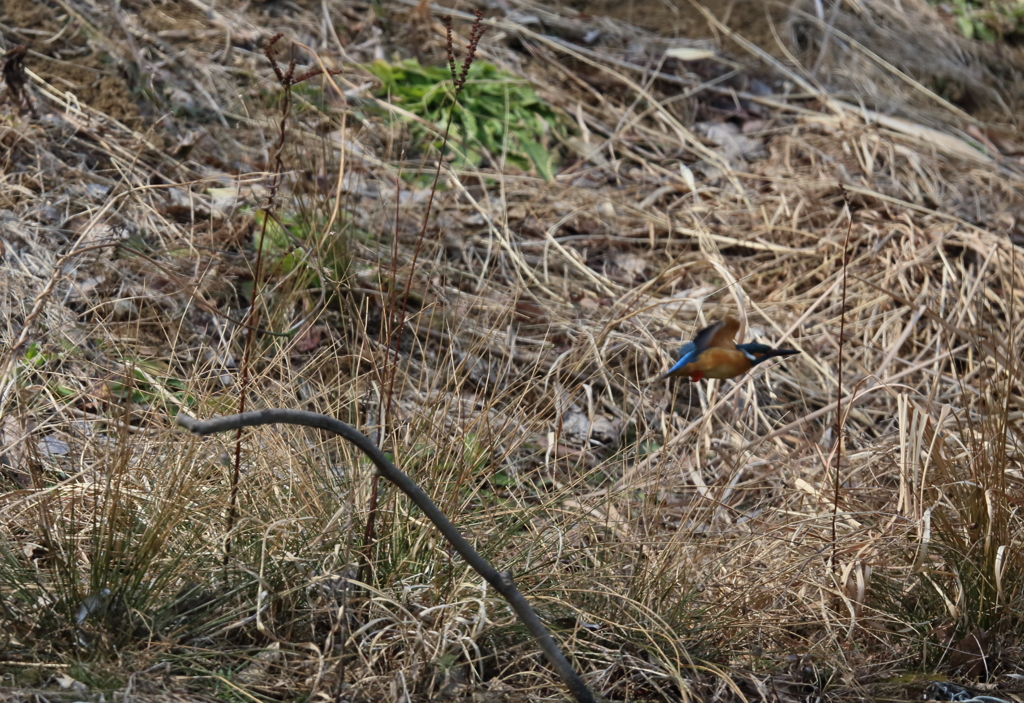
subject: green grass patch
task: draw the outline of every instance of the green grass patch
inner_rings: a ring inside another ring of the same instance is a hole
[[[378,61],[367,67],[382,83],[376,94],[433,125],[438,133],[444,134],[451,110],[449,146],[453,147],[452,165],[457,169],[480,166],[487,161],[497,164],[504,153],[506,163],[527,171],[532,165],[545,180],[551,180],[559,161],[557,150],[551,147],[555,137],[568,134],[567,122],[551,106],[540,99],[530,84],[484,61],[475,61],[470,68],[464,88],[455,106],[449,67],[422,66],[417,61],[410,59],[394,64]],[[440,149],[441,141],[435,133],[416,121],[408,120],[414,140]]]

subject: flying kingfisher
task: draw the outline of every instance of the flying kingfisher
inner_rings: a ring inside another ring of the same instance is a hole
[[[798,350],[773,348],[759,343],[735,344],[734,338],[740,326],[738,321],[730,316],[712,324],[698,332],[692,341],[685,344],[680,348],[679,359],[660,379],[677,376],[687,376],[692,383],[702,378],[725,379],[739,376],[758,364],[775,357],[783,357],[798,354]]]

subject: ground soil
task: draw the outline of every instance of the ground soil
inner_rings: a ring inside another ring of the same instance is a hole
[[[633,0],[627,3],[614,0],[602,0],[586,1],[581,0],[564,4],[583,13],[608,16],[666,36],[705,40],[716,33],[709,29],[706,20],[688,0]],[[699,0],[699,4],[709,9],[732,30],[772,53],[778,53],[777,44],[772,33],[772,23],[777,27],[785,20],[786,10],[781,3],[762,0],[735,0],[729,3],[718,0]]]
[[[69,17],[67,13],[48,7],[45,3],[32,0],[3,0],[0,4],[0,19],[5,37],[11,45],[23,43],[36,53],[32,55],[31,69],[59,92],[70,92],[81,102],[130,126],[140,125],[139,114],[129,83],[106,52],[95,47],[89,40],[91,30],[79,17]]]

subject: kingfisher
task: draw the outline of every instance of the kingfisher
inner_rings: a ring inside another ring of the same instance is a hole
[[[741,375],[760,363],[775,357],[785,357],[798,354],[798,350],[774,348],[758,343],[735,344],[734,338],[740,326],[738,321],[730,316],[699,331],[691,342],[686,343],[680,348],[678,361],[659,379],[677,376],[687,376],[692,383],[704,378],[727,379]]]

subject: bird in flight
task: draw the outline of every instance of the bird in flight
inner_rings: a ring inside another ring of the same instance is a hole
[[[693,383],[703,378],[716,379],[726,379],[738,376],[748,371],[753,367],[771,358],[791,356],[800,353],[796,350],[773,348],[759,343],[735,344],[735,336],[739,329],[739,322],[730,316],[699,331],[692,340],[681,347],[678,360],[660,379],[685,375]]]

